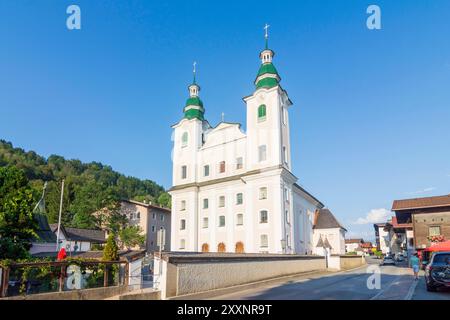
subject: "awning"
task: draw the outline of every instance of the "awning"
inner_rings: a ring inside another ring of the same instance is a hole
[[[441,251],[439,252],[446,251],[450,251],[450,240],[447,241],[436,243],[425,249],[424,251],[431,252],[436,252]]]

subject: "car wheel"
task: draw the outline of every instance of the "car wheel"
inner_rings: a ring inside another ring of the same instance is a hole
[[[436,288],[435,287],[428,284],[426,284],[426,288],[428,292],[436,292]]]

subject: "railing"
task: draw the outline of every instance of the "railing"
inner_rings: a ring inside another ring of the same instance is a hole
[[[0,266],[0,297],[34,294],[39,293],[58,292],[102,287],[128,285],[129,274],[128,261],[99,261],[69,260],[67,261],[52,261],[17,263],[13,263],[6,266]]]

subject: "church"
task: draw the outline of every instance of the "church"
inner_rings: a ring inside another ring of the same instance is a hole
[[[287,93],[280,84],[281,79],[273,63],[274,53],[269,47],[266,25],[265,48],[260,54],[261,65],[254,82],[255,90],[251,95],[243,98],[246,106],[246,133],[239,124],[222,121],[213,128],[205,118],[205,107],[200,97],[200,87],[195,80],[195,63],[193,83],[189,87],[189,96],[183,109],[184,117],[172,127],[174,131],[173,164],[173,185],[169,192],[172,196],[171,251],[194,252],[265,253],[310,254],[314,251],[313,228],[315,212],[325,207],[321,202],[297,183],[298,179],[292,172],[289,114],[292,103]]]

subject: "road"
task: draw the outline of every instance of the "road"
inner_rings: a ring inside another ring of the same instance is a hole
[[[219,293],[210,292],[205,296],[201,294],[190,296],[189,299],[239,300],[354,300],[407,300],[411,299],[424,300],[450,300],[450,292],[427,292],[422,273],[419,281],[414,281],[411,269],[404,266],[380,266],[380,288],[369,289],[367,285],[368,277],[374,274],[367,274],[367,266],[346,272],[310,274],[258,285],[250,288],[236,288],[225,293]],[[378,264],[379,260],[368,260],[369,265]]]

